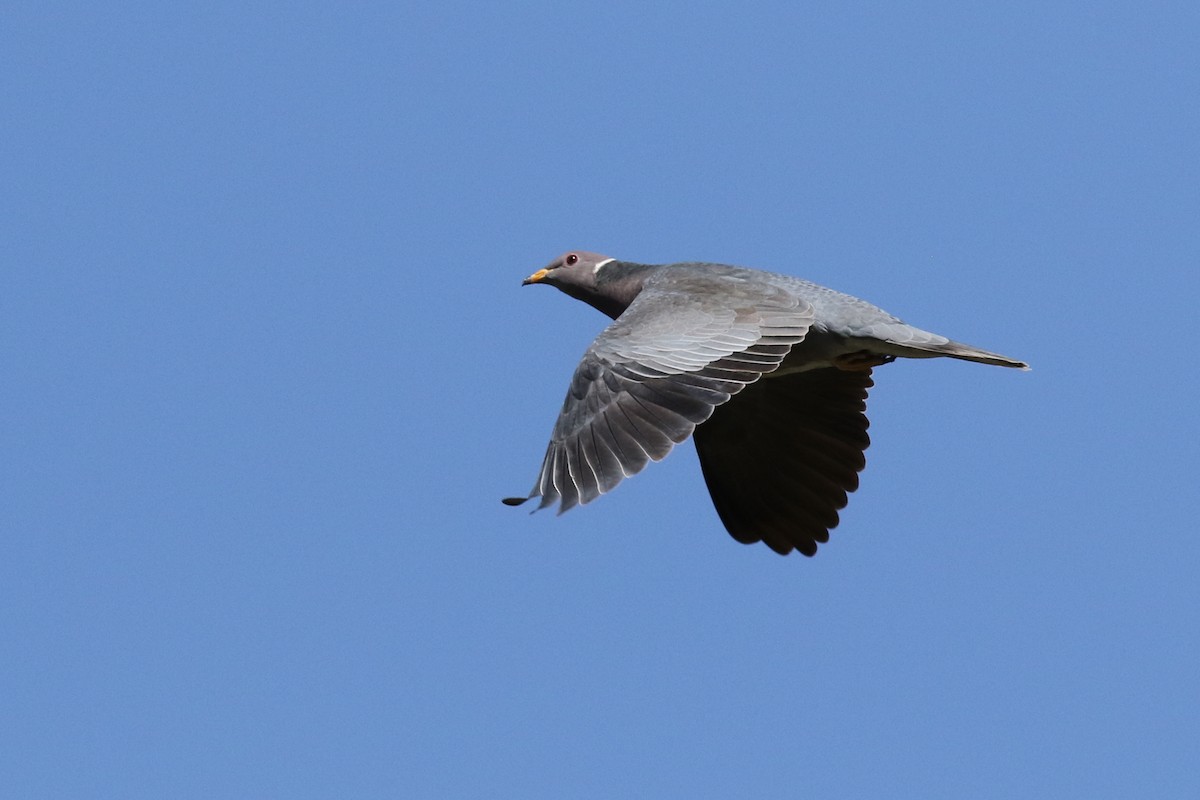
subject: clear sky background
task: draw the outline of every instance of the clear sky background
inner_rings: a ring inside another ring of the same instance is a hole
[[[672,797],[1200,797],[1200,616],[1195,317],[1200,288],[1200,12],[1196,3],[315,4],[7,3],[0,25],[0,784],[12,798]],[[713,512],[690,444],[590,506],[557,518],[500,505],[531,486],[574,363],[607,320],[583,304],[520,280],[569,247],[642,261],[713,260],[790,272],[865,298],[917,325],[1031,362],[1029,374],[945,360],[898,363],[876,371],[868,468],[830,544],[813,560],[734,543]]]

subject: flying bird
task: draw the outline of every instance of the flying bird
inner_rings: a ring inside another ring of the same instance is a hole
[[[559,514],[606,493],[693,435],[703,474],[718,515],[733,538],[742,543],[762,542],[781,555],[795,550],[812,557],[839,521],[838,513],[858,484],[869,440],[865,404],[873,369],[898,358],[946,357],[1027,370],[1027,364],[913,327],[863,300],[791,276],[715,263],[639,264],[584,251],[570,251],[526,278],[522,285],[548,284],[592,306],[615,320],[590,345],[574,373],[535,484],[528,496],[503,499],[512,506],[540,497],[539,509],[558,503]]]

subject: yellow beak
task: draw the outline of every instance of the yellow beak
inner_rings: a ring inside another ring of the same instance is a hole
[[[528,277],[522,282],[522,286],[542,282],[549,272],[549,269],[543,268],[534,273]]]

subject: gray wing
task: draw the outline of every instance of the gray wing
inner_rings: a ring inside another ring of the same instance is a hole
[[[651,462],[663,459],[675,444],[683,441],[722,404],[767,373],[777,368],[792,346],[803,339],[814,319],[810,304],[777,287],[751,287],[716,276],[674,277],[667,288],[648,284],[629,308],[593,342],[575,371],[536,482],[528,498],[509,498],[504,502],[514,505],[539,496],[541,509],[559,501],[559,513],[604,494]]]
[[[829,541],[829,530],[839,524],[838,511],[846,506],[848,493],[858,488],[858,474],[865,466],[864,451],[869,444],[865,403],[868,390],[873,384],[869,370],[853,371],[825,368],[764,378],[746,390],[736,402],[720,408],[695,433],[696,448],[714,506],[729,533],[743,544],[761,541],[783,555],[795,549],[811,557],[819,544]]]

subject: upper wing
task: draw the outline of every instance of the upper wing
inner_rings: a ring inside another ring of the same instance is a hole
[[[540,509],[559,501],[561,514],[578,503],[587,503],[643,469],[650,460],[661,460],[675,444],[683,441],[724,402],[763,375],[776,369],[792,346],[803,339],[814,319],[811,305],[782,288],[752,286],[732,275],[689,276],[674,274],[666,287],[650,280],[632,304],[590,346],[574,374],[536,482],[528,498],[511,498],[505,501],[513,505],[540,496]]]

